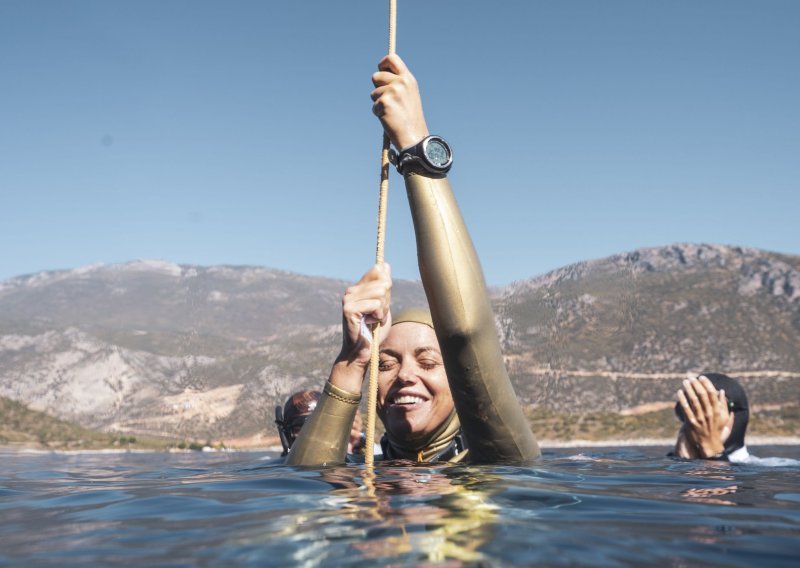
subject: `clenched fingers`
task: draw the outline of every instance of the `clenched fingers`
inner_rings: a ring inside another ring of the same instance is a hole
[[[386,321],[389,311],[392,284],[390,266],[384,263],[375,265],[360,279],[358,283],[348,288],[343,298],[343,316],[349,329],[348,335],[354,338],[363,318],[367,324]]]

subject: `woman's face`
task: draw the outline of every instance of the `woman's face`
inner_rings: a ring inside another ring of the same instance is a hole
[[[427,325],[409,322],[394,325],[381,345],[378,390],[378,413],[386,429],[395,437],[413,442],[425,439],[428,435],[437,429],[452,412],[454,405],[435,332]]]

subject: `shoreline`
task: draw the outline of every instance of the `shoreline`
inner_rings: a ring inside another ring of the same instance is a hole
[[[229,448],[222,450],[179,450],[175,449],[165,450],[129,448],[72,449],[68,450],[21,444],[0,444],[0,452],[36,454],[102,454],[153,453],[252,453],[260,452],[267,453],[280,453],[282,448],[273,446],[255,447]],[[640,439],[604,440],[583,440],[579,439],[570,441],[539,439],[539,445],[543,449],[578,448],[644,447],[671,447],[675,442],[675,438],[644,438]],[[747,444],[749,448],[764,446],[800,446],[800,436],[753,436],[747,438]]]

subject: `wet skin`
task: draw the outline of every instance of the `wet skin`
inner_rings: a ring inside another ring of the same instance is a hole
[[[378,387],[378,413],[386,428],[393,437],[414,442],[425,439],[440,426],[453,410],[454,405],[435,332],[427,325],[409,322],[395,324],[381,345]]]

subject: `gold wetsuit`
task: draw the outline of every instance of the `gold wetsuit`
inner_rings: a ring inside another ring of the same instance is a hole
[[[541,451],[519,404],[504,364],[491,306],[479,260],[447,179],[412,171],[404,177],[415,230],[420,271],[456,410],[468,448],[467,460],[474,463],[519,462],[537,457]],[[349,393],[328,383],[313,415],[304,426],[287,459],[289,465],[318,465],[344,462],[350,431],[361,395]]]

